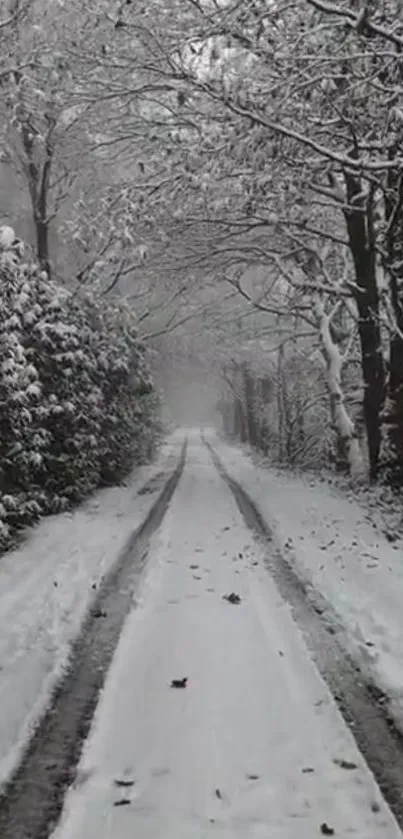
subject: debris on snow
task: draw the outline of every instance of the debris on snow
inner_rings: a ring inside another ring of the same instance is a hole
[[[342,759],[334,759],[334,764],[345,770],[354,770],[358,769],[358,768],[357,764],[351,761],[346,760]]]
[[[171,682],[171,688],[182,689],[186,688],[187,687],[188,677],[185,677],[181,679],[173,679]]]
[[[93,617],[96,618],[106,618],[107,616],[107,612],[99,608],[95,608],[92,612]]]
[[[118,787],[129,788],[133,786],[135,782],[134,780],[130,779],[115,779],[114,781],[114,785]]]
[[[223,595],[223,599],[234,605],[237,605],[241,603],[241,599],[239,595],[233,592],[231,594],[227,595]]]

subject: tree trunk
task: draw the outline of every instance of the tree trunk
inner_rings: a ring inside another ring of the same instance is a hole
[[[47,273],[49,278],[51,273],[49,250],[49,226],[46,220],[43,220],[43,217],[35,213],[34,218],[36,237],[36,253],[40,267]]]
[[[359,178],[347,173],[345,177],[348,206],[358,208],[346,210],[345,215],[350,246],[355,268],[355,289],[354,293],[359,315],[358,326],[361,351],[361,359],[364,388],[364,414],[368,447],[371,481],[376,480],[378,474],[381,437],[381,413],[385,397],[385,372],[382,354],[379,318],[379,297],[376,279],[376,266],[372,214],[372,194],[367,197],[367,205],[361,197],[363,193],[363,186]]]
[[[243,403],[239,397],[236,397],[234,409],[236,434],[239,438],[242,443],[244,443],[248,441],[247,423],[245,415]]]
[[[256,448],[258,441],[258,434],[256,418],[256,399],[255,386],[252,376],[245,363],[242,368],[244,390],[245,408],[247,424],[248,436],[249,441],[252,446]]]
[[[318,297],[315,301],[314,307],[319,329],[322,353],[325,361],[327,386],[330,393],[331,415],[337,438],[338,463],[339,469],[343,461],[347,466],[348,473],[354,478],[362,478],[365,473],[365,466],[354,424],[349,416],[345,406],[341,378],[343,361],[337,344],[333,341],[330,326],[330,319],[326,313],[322,300]]]
[[[285,385],[283,365],[284,365],[284,347],[281,345],[278,352],[277,367],[277,407],[278,429],[278,454],[279,462],[282,463],[285,457],[285,423],[284,400],[284,393]]]
[[[50,276],[51,270],[49,252],[49,234],[48,201],[53,154],[53,145],[52,136],[55,122],[47,115],[48,129],[45,141],[45,152],[42,168],[35,162],[35,151],[34,138],[31,131],[28,118],[22,127],[22,140],[27,164],[26,168],[36,237],[36,253],[40,267]]]
[[[386,250],[386,269],[389,276],[392,308],[394,320],[394,329],[390,342],[389,374],[385,418],[387,429],[387,444],[384,461],[387,479],[395,486],[403,486],[403,180],[400,170],[392,169],[388,172],[387,188],[385,199],[385,209],[387,225]],[[400,145],[389,150],[392,160],[400,149]]]

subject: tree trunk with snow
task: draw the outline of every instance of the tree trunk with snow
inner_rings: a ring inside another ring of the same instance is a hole
[[[327,386],[330,394],[332,421],[337,435],[339,451],[345,459],[351,477],[355,479],[362,478],[366,472],[362,453],[354,424],[347,411],[345,404],[341,380],[343,361],[339,348],[332,338],[331,327],[331,315],[327,314],[322,299],[317,297],[314,304],[314,309],[317,320],[320,336],[322,353],[325,361]]]
[[[375,480],[378,474],[381,437],[381,413],[385,397],[385,372],[382,352],[379,316],[379,296],[376,278],[376,263],[372,213],[373,199],[371,195],[365,196],[360,178],[346,172],[345,179],[347,192],[348,208],[344,211],[350,247],[355,269],[355,288],[354,295],[358,311],[358,328],[361,350],[361,361],[364,386],[364,413],[368,446],[371,481]]]
[[[35,159],[35,138],[30,128],[28,119],[22,124],[22,139],[26,160],[25,168],[31,201],[33,219],[35,227],[36,243],[36,254],[40,267],[50,276],[51,270],[49,248],[49,232],[48,201],[53,154],[53,143],[52,134],[54,127],[54,121],[48,116],[48,131],[44,143],[44,160],[40,166]]]

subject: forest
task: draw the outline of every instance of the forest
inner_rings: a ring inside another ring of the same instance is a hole
[[[0,429],[0,547],[7,547],[19,529],[45,513],[65,509],[98,487],[121,481],[133,465],[151,453],[161,434],[161,384],[184,363],[211,372],[224,434],[250,444],[283,466],[334,470],[354,483],[380,482],[400,491],[403,477],[403,16],[399,0],[146,0],[118,2],[107,0],[6,0],[0,12]]]

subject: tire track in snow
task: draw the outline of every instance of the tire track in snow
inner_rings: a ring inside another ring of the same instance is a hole
[[[255,504],[240,484],[229,475],[215,450],[202,435],[203,440],[220,475],[231,491],[246,524],[266,547],[270,544],[270,551],[265,552],[267,568],[284,600],[291,605],[293,617],[303,634],[306,644],[321,675],[331,691],[336,702],[381,790],[399,825],[403,830],[403,736],[395,727],[383,704],[379,704],[380,695],[375,686],[367,684],[359,668],[352,660],[335,635],[340,628],[336,621],[334,626],[331,617],[332,607],[315,592],[310,591],[275,545],[272,531]],[[327,614],[325,618],[322,614],[325,610]]]
[[[88,734],[99,693],[102,689],[126,616],[133,606],[133,597],[146,564],[150,538],[160,525],[182,474],[186,458],[187,441],[185,440],[179,461],[144,521],[131,536],[125,548],[107,576],[72,648],[69,668],[54,694],[49,707],[34,733],[20,766],[5,787],[0,797],[0,839],[47,839],[60,815],[66,789],[72,782],[80,755],[82,743]]]

